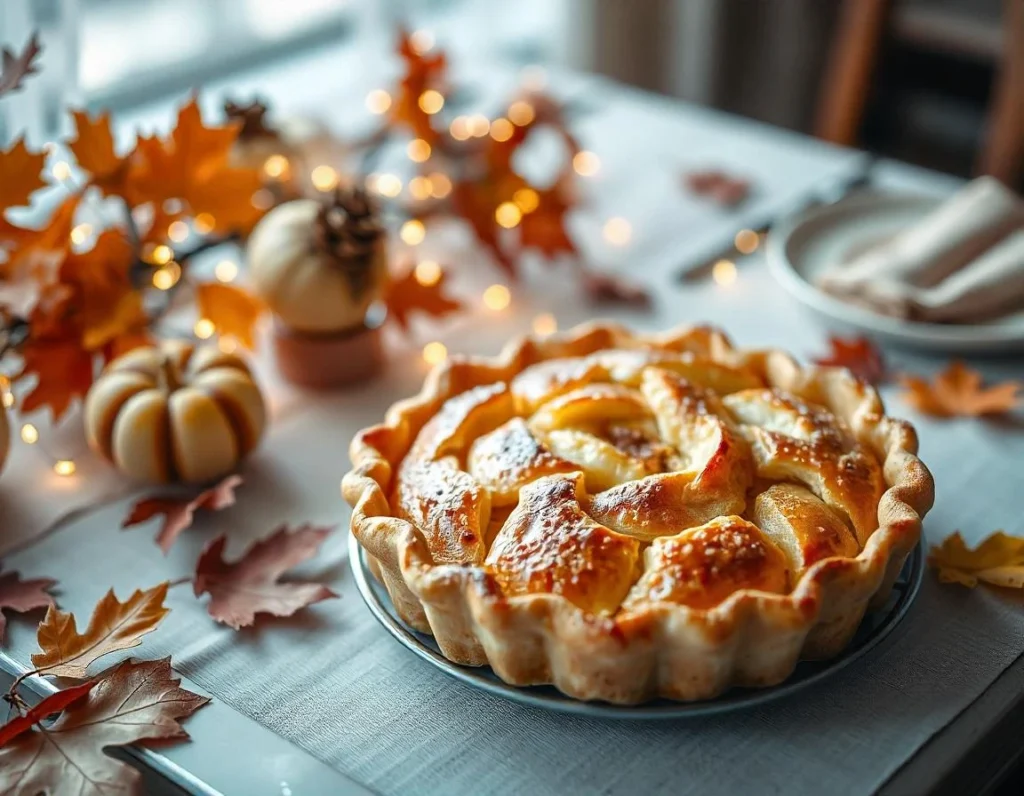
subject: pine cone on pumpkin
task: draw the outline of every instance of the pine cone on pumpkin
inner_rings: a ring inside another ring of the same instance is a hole
[[[375,259],[385,231],[379,220],[378,209],[363,188],[338,188],[331,199],[320,208],[314,228],[314,241],[317,248],[327,254],[336,266],[344,271],[351,285],[354,296],[360,297],[369,286]]]

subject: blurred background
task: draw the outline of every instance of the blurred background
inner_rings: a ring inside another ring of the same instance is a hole
[[[0,5],[0,44],[19,46],[31,30],[40,29],[47,46],[44,90],[16,95],[0,117],[0,142],[30,118],[43,136],[59,133],[66,102],[119,110],[313,48],[348,46],[391,37],[396,19],[431,32],[458,60],[563,66],[601,73],[644,88],[962,176],[986,171],[1019,185],[1024,138],[1024,0],[570,0],[519,0],[500,4],[489,0],[4,0]],[[322,75],[323,81],[342,84],[344,75]]]

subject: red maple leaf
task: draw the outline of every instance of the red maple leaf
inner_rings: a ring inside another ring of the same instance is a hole
[[[885,382],[888,377],[882,353],[869,339],[862,337],[845,339],[839,337],[829,336],[831,352],[828,356],[815,359],[814,363],[820,366],[848,368],[855,376],[870,384],[875,385]]]
[[[181,497],[165,496],[150,497],[136,502],[120,527],[125,529],[145,522],[160,514],[165,517],[155,540],[157,544],[166,555],[180,534],[192,524],[195,512],[200,509],[218,511],[235,503],[234,489],[242,483],[241,475],[230,475],[217,484],[191,499]]]
[[[193,583],[195,596],[210,593],[209,613],[215,620],[236,629],[253,624],[258,613],[267,613],[277,616],[290,616],[302,608],[320,601],[339,596],[320,582],[282,583],[278,580],[287,570],[313,557],[332,528],[306,524],[292,530],[283,525],[269,536],[250,547],[237,562],[229,563],[222,558],[227,539],[222,535],[209,544],[200,556]]]

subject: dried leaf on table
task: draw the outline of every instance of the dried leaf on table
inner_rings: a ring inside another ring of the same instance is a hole
[[[969,549],[958,532],[947,538],[938,546],[932,546],[928,561],[929,565],[936,569],[942,582],[954,582],[973,588],[980,581],[1003,587],[1024,588],[1024,538],[1007,535],[1000,531],[989,536],[974,550]]]
[[[841,367],[850,370],[855,376],[872,385],[878,385],[887,379],[887,372],[882,353],[870,340],[864,337],[844,338],[830,336],[829,341],[831,351],[829,355],[814,360],[815,364],[827,367]]]
[[[20,54],[8,48],[3,48],[0,60],[0,97],[21,88],[24,78],[37,72],[35,60],[42,51],[38,33],[34,33]]]
[[[78,633],[74,616],[51,607],[39,627],[37,637],[42,652],[32,655],[32,663],[40,673],[55,676],[84,678],[89,665],[102,656],[139,645],[142,636],[155,630],[169,610],[164,605],[169,583],[165,582],[145,591],[137,590],[122,604],[111,589],[97,605],[84,634]]]
[[[254,347],[254,328],[264,309],[263,303],[255,296],[235,286],[212,282],[199,284],[196,289],[196,299],[199,316],[212,322],[218,333],[223,336],[229,335],[235,337],[241,344],[250,349]]]
[[[733,207],[742,203],[748,198],[751,188],[750,181],[740,178],[734,177],[720,170],[703,170],[688,173],[684,175],[684,186],[692,193],[698,196],[707,197],[713,201],[725,207]]]
[[[9,149],[0,151],[0,176],[0,213],[10,207],[29,205],[31,194],[47,185],[41,176],[45,160],[45,154],[41,152],[33,153],[26,148],[24,136],[15,141]]]
[[[14,571],[4,573],[0,571],[0,645],[4,642],[6,623],[6,619],[3,612],[6,609],[21,613],[54,605],[53,597],[46,592],[56,584],[55,580],[48,578],[42,578],[27,580],[21,580],[19,573]]]
[[[976,416],[1005,413],[1019,406],[1024,398],[1024,382],[1011,381],[987,387],[983,386],[981,374],[956,360],[930,382],[919,377],[907,374],[899,377],[899,382],[908,390],[900,396],[903,400],[923,413],[940,417],[963,416]]]
[[[202,509],[217,511],[235,504],[235,489],[243,482],[239,475],[230,475],[214,486],[202,492],[193,498],[173,497],[151,497],[136,502],[120,527],[125,529],[145,522],[159,515],[163,515],[164,519],[155,540],[162,551],[166,554],[180,534],[192,524],[195,511]]]
[[[339,596],[321,583],[303,583],[279,582],[279,578],[289,569],[313,557],[332,528],[306,524],[290,530],[284,525],[269,536],[250,547],[237,562],[228,563],[222,558],[227,539],[222,535],[209,544],[199,559],[193,584],[195,596],[210,593],[209,613],[215,620],[236,629],[254,624],[256,614],[266,613],[278,616],[290,616],[302,608],[320,601]]]
[[[647,291],[641,287],[630,283],[612,275],[590,272],[584,272],[582,276],[582,286],[591,299],[598,302],[608,302],[621,303],[638,307],[650,307],[651,299]]]
[[[31,716],[38,722],[47,713],[62,711],[53,725],[45,729],[21,719],[13,729],[0,729],[0,737],[10,737],[0,750],[0,790],[4,793],[46,794],[50,796],[138,793],[141,786],[140,774],[135,768],[104,753],[105,748],[155,740],[187,739],[188,735],[179,722],[208,703],[208,699],[180,687],[180,680],[173,677],[169,657],[158,661],[124,662],[95,681],[54,694],[38,706]]]
[[[79,166],[91,175],[90,184],[97,186],[106,196],[123,196],[125,192],[125,181],[128,175],[130,166],[130,156],[121,157],[117,154],[111,129],[109,112],[91,119],[85,111],[77,110],[72,113],[76,129],[75,136],[68,142],[68,146],[74,155]]]
[[[20,405],[20,411],[26,414],[48,406],[55,421],[59,420],[75,400],[84,398],[93,381],[94,365],[94,353],[83,350],[78,339],[50,340],[39,340],[31,339],[20,349],[24,362],[21,377],[34,374],[38,379],[37,384],[24,396]]]
[[[21,735],[48,717],[59,713],[88,694],[96,685],[98,681],[92,680],[75,685],[52,694],[30,709],[23,715],[11,719],[7,724],[0,728],[0,751]],[[0,760],[2,760],[2,752],[0,752]],[[6,794],[10,791],[2,791]]]
[[[410,315],[417,312],[436,318],[443,317],[462,308],[462,303],[445,294],[446,273],[442,271],[438,279],[430,284],[424,285],[416,279],[415,269],[410,268],[400,276],[393,277],[388,287],[385,300],[389,314],[404,330],[408,329]]]

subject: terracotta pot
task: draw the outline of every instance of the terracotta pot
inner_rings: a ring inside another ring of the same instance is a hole
[[[272,336],[274,352],[278,370],[288,381],[301,386],[319,389],[328,389],[340,387],[367,379],[379,370],[383,360],[380,328],[363,325],[355,329],[324,333],[310,333],[294,330],[275,317]]]

